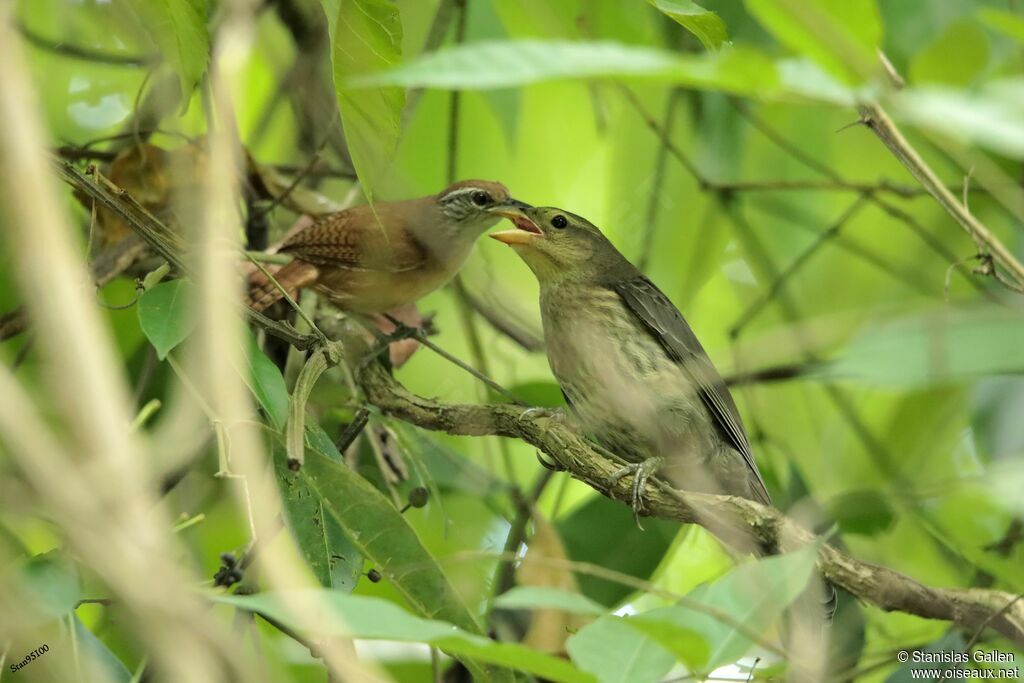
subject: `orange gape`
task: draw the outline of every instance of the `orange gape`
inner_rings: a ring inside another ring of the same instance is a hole
[[[507,189],[498,182],[471,180],[453,184],[439,194],[415,199],[356,207],[321,217],[285,240],[278,252],[293,255],[294,260],[277,271],[274,277],[289,293],[310,287],[343,310],[366,315],[381,313],[412,303],[441,286],[455,274],[469,255],[477,238],[501,218],[501,212],[523,204],[510,198]],[[260,272],[251,280],[247,305],[262,311],[282,297],[280,290]]]

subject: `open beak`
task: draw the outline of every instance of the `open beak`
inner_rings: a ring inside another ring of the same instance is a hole
[[[508,219],[515,225],[517,229],[497,232],[488,235],[494,239],[509,245],[527,245],[538,239],[543,238],[543,233],[539,228],[527,215],[523,210],[532,207],[517,200],[510,200],[504,204],[493,207],[489,210]]]

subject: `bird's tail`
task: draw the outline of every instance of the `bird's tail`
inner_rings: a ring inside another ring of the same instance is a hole
[[[294,260],[276,271],[273,275],[275,282],[267,277],[263,272],[257,270],[250,274],[246,304],[257,311],[263,311],[283,297],[282,288],[294,297],[298,291],[313,284],[316,280],[319,274],[316,266],[304,261]]]

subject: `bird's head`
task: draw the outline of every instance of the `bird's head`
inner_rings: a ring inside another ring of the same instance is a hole
[[[630,265],[598,228],[584,218],[556,207],[527,207],[500,211],[515,224],[516,229],[492,233],[491,237],[512,247],[533,271],[542,285],[565,279],[580,281],[600,281]]]
[[[465,180],[451,184],[437,195],[437,201],[443,214],[449,223],[464,233],[471,233],[474,239],[485,230],[496,224],[502,217],[502,211],[513,211],[529,205],[512,198],[507,188],[501,183],[482,180]]]

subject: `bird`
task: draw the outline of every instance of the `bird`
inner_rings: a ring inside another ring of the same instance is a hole
[[[636,516],[643,509],[642,493],[649,478],[657,473],[682,490],[734,495],[770,506],[771,499],[756,462],[738,410],[729,390],[686,320],[665,294],[622,255],[597,227],[580,216],[556,207],[524,207],[501,211],[516,228],[489,235],[513,248],[535,275],[540,285],[540,307],[548,362],[568,404],[569,417],[601,446],[630,463],[613,474],[610,484],[632,474],[631,505]]]
[[[501,211],[529,206],[512,198],[504,184],[483,180],[464,180],[451,184],[438,194],[414,199],[363,205],[319,217],[287,238],[277,251],[295,257],[274,274],[277,284],[261,273],[254,273],[251,279],[246,305],[260,312],[283,297],[282,289],[291,292],[310,287],[343,311],[370,317],[407,306],[440,287],[454,276],[467,259],[478,237],[502,219]]]

